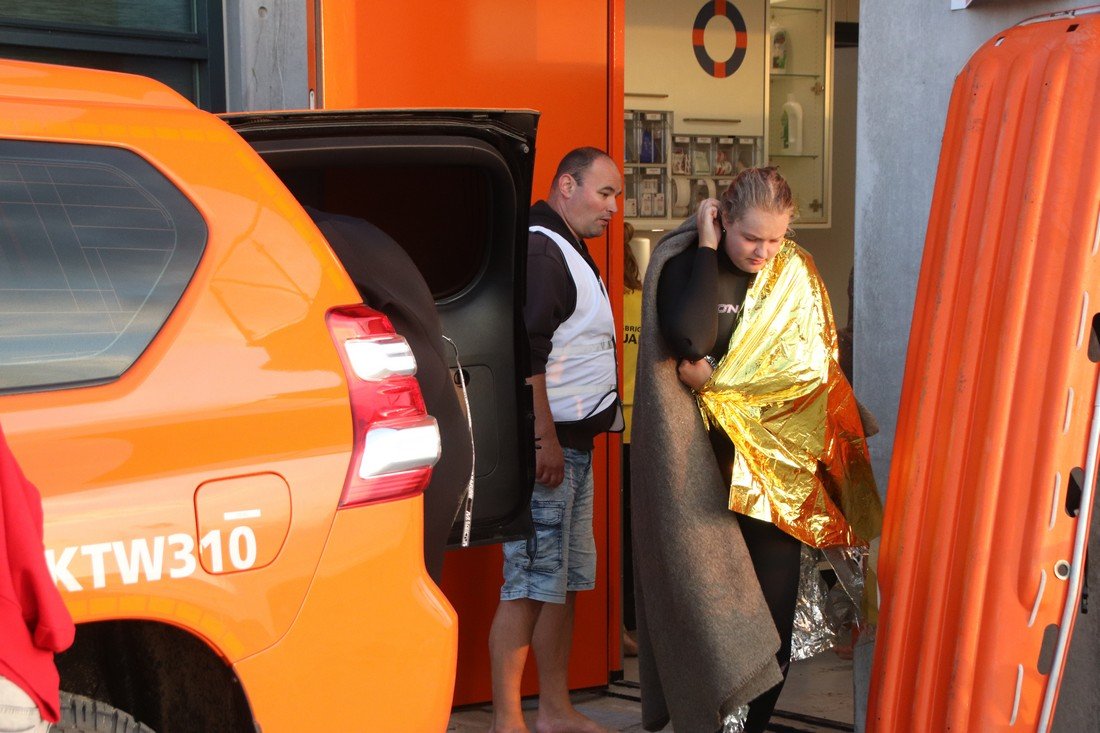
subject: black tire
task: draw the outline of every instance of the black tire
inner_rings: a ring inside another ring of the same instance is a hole
[[[130,714],[117,709],[106,703],[83,696],[60,692],[60,722],[52,725],[49,730],[53,733],[155,733],[152,729],[134,719]]]

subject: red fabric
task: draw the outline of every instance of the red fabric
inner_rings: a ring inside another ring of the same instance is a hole
[[[0,673],[23,688],[37,703],[45,719],[56,722],[59,714],[59,680],[53,654],[71,646],[75,632],[71,617],[53,582],[45,562],[43,540],[43,516],[39,494],[20,469],[0,428]]]

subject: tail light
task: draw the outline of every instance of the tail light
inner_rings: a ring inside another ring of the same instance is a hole
[[[327,321],[348,380],[354,430],[354,446],[351,463],[339,505],[343,508],[409,497],[421,493],[430,481],[432,468],[440,456],[441,444],[436,420],[426,413],[422,394],[415,378],[416,362],[408,342],[396,333],[388,318],[366,305],[335,308],[328,312]]]

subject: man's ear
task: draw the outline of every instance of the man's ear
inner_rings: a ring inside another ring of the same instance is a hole
[[[558,180],[558,185],[559,193],[567,198],[572,196],[578,185],[575,178],[571,174],[565,173]]]

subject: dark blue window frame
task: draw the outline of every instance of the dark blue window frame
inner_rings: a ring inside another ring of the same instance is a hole
[[[171,85],[200,108],[213,112],[226,112],[226,78],[224,44],[224,25],[221,0],[191,0],[195,32],[174,32],[35,21],[4,14],[0,4],[0,57],[69,64],[149,75]],[[158,62],[191,62],[191,87],[183,88],[157,72]]]

